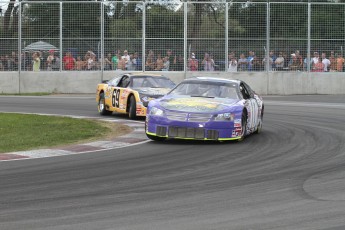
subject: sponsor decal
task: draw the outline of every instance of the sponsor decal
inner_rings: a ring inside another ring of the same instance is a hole
[[[235,119],[234,122],[234,127],[241,127],[241,119]]]
[[[184,111],[189,112],[213,112],[218,110],[222,110],[226,108],[226,106],[218,101],[214,99],[196,98],[171,98],[173,99],[169,99],[161,104],[167,109],[171,109]]]
[[[238,129],[233,130],[232,133],[232,137],[237,137],[241,135],[241,131],[243,130],[236,128]]]

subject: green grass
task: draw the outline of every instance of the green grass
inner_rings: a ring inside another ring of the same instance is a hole
[[[112,130],[106,127],[100,123],[96,121],[64,117],[47,116],[39,115],[32,115],[8,113],[0,113],[0,153],[18,151],[41,148],[61,145],[75,143],[82,140],[95,138],[104,135],[105,135]]]

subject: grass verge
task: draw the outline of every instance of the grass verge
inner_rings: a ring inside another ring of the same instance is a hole
[[[37,149],[79,143],[101,139],[104,140],[113,138],[131,132],[131,128],[117,123],[104,122],[100,121],[65,117],[48,116],[40,115],[16,114],[14,113],[0,113],[0,153]]]
[[[43,92],[36,92],[34,93],[0,93],[0,96],[43,96],[50,95],[53,93]]]

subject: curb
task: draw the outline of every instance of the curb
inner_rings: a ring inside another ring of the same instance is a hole
[[[96,119],[109,122],[120,123],[128,126],[134,129],[128,134],[110,140],[102,141],[96,141],[87,143],[63,146],[61,147],[55,147],[44,149],[33,150],[4,153],[0,154],[0,162],[3,161],[24,160],[51,157],[62,156],[67,155],[78,154],[108,150],[127,147],[130,146],[144,143],[149,141],[145,135],[144,124],[140,122],[121,120],[108,119],[104,119],[92,117],[68,116],[75,118],[89,118]]]

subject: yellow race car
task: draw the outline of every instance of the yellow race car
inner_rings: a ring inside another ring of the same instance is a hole
[[[168,78],[162,75],[157,75],[142,73],[125,73],[121,75],[97,85],[96,97],[96,101],[98,104],[98,110],[101,115],[109,115],[115,112],[117,113],[128,114],[129,118],[134,119],[138,116],[146,116],[146,110],[149,101],[163,96],[169,92],[176,84]]]

